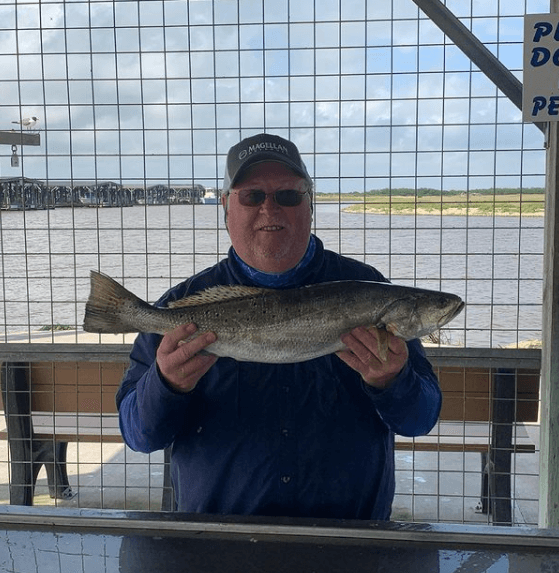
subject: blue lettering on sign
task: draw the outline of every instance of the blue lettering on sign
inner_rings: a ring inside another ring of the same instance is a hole
[[[538,48],[533,48],[532,53],[532,57],[530,63],[531,67],[538,67],[544,65],[549,61],[550,55],[550,51],[546,48],[536,47]]]
[[[547,22],[538,22],[534,24],[535,33],[533,40],[535,42],[540,42],[541,38],[550,34],[553,29],[552,23]],[[554,36],[554,40],[559,41],[559,26],[555,32]]]
[[[533,98],[533,102],[534,104],[532,112],[532,116],[537,116],[538,112],[544,109],[546,105],[546,98],[542,96],[537,96]]]
[[[551,96],[548,103],[547,97],[541,96],[535,96],[533,100],[532,116],[536,117],[539,112],[547,108],[548,115],[559,115],[559,96]]]
[[[551,61],[553,65],[559,67],[559,48],[553,51],[546,47],[539,46],[532,49],[532,56],[530,62],[531,67],[536,68],[544,66]],[[555,116],[559,116],[559,96],[550,96],[549,99],[545,96],[535,96],[532,101],[533,105],[531,114],[534,118],[541,112],[546,111],[548,115]],[[533,43],[539,43],[543,38],[552,36],[554,41],[559,42],[559,22],[555,24],[545,21],[541,21],[534,24],[534,28]]]
[[[549,49],[541,47],[537,47],[532,50],[532,57],[530,63],[532,67],[538,67],[546,64],[549,60],[551,56],[551,53]],[[559,66],[559,48],[553,54],[552,60],[555,66]]]

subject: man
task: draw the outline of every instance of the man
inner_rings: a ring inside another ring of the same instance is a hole
[[[264,364],[241,362],[200,352],[217,338],[214,333],[204,332],[188,343],[180,344],[197,330],[194,324],[186,324],[163,336],[140,334],[131,353],[131,363],[117,395],[122,435],[133,450],[148,452],[172,446],[171,469],[178,510],[191,512],[389,520],[394,490],[394,432],[410,436],[428,433],[437,420],[441,403],[440,388],[418,340],[407,343],[388,334],[388,359],[379,359],[377,330],[364,325],[341,337],[348,350],[297,364]],[[261,133],[239,142],[228,153],[222,201],[232,246],[226,259],[169,290],[157,304],[162,305],[217,284],[240,284],[273,288],[290,288],[321,282],[346,279],[386,281],[376,269],[324,249],[320,240],[311,233],[312,205],[312,183],[295,144],[277,136]]]

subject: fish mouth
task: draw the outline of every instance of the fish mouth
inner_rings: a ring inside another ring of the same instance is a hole
[[[463,309],[465,305],[464,301],[460,301],[460,303],[456,307],[452,308],[444,315],[443,315],[439,321],[439,328],[443,326],[454,319]]]

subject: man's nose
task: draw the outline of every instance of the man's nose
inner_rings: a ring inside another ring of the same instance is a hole
[[[276,202],[274,198],[274,193],[266,193],[266,196],[264,201],[260,206],[261,210],[276,210],[280,207]]]

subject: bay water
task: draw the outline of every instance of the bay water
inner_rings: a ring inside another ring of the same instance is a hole
[[[171,286],[215,263],[226,255],[230,244],[220,205],[151,205],[120,208],[87,208],[0,212],[0,337],[5,341],[16,340],[18,335],[54,326],[81,329],[85,302],[89,293],[89,270],[96,269],[110,275],[145,300],[153,303]],[[448,215],[390,215],[346,213],[339,203],[319,203],[315,206],[313,230],[330,249],[374,266],[395,283],[454,292],[466,301],[466,310],[442,332],[441,342],[478,347],[496,347],[541,338],[541,316],[543,261],[543,217],[472,217]]]

